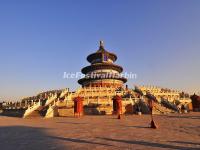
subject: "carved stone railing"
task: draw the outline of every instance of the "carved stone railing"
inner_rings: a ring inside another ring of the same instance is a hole
[[[25,118],[26,117],[36,110],[37,110],[42,107],[40,99],[39,102],[35,102],[33,106],[28,107],[26,111],[25,112],[23,117]]]
[[[57,98],[57,94],[54,94],[54,95],[48,98],[44,106],[47,106],[51,103]]]

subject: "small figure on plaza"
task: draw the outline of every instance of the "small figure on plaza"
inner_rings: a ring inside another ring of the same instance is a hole
[[[138,115],[142,115],[141,108],[139,104],[137,104],[136,107],[136,111]]]
[[[154,104],[157,100],[156,101],[156,97],[149,93],[147,93],[146,97],[148,98],[148,102],[151,116],[151,120],[150,127],[151,128],[155,129],[158,128],[158,127],[154,121],[153,116],[153,112]]]
[[[186,105],[182,104],[181,107],[181,113],[187,113],[187,109]]]

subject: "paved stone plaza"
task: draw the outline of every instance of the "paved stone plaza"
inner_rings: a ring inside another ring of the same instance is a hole
[[[194,150],[200,149],[200,113],[191,113],[189,114],[176,114],[155,116],[155,120],[160,127],[157,129],[152,129],[148,128],[150,121],[150,115],[145,115],[139,116],[135,115],[123,116],[121,120],[117,120],[115,116],[85,116],[81,118],[60,118],[44,119],[40,118],[26,119],[0,116],[0,144],[2,150],[19,149],[27,150],[32,149],[79,149],[83,150],[86,149],[90,150],[95,149],[101,150],[108,149],[143,149],[141,150],[150,149],[185,149]]]

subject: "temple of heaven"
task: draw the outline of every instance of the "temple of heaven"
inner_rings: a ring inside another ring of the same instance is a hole
[[[92,64],[91,65],[84,67],[81,71],[84,75],[85,73],[85,77],[79,80],[78,79],[78,83],[82,85],[82,87],[110,87],[117,88],[122,87],[125,82],[127,82],[127,79],[121,76],[120,74],[123,70],[124,69],[120,66],[113,63],[117,60],[117,56],[115,54],[108,51],[104,49],[103,41],[100,41],[100,45],[98,50],[94,53],[90,54],[87,58],[88,62]]]

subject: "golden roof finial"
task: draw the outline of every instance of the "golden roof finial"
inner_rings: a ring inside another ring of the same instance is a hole
[[[104,45],[102,40],[100,40],[100,47],[104,47]]]

